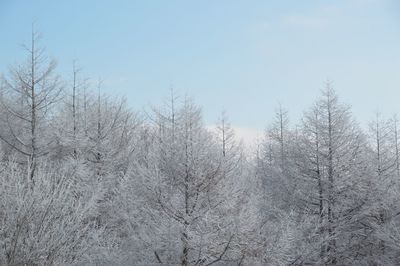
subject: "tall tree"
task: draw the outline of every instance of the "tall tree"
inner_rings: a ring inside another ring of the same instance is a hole
[[[335,93],[329,83],[323,92],[322,97],[318,100],[316,109],[318,117],[318,136],[320,144],[318,148],[319,171],[323,170],[323,175],[318,178],[324,180],[326,186],[322,189],[323,197],[326,201],[326,206],[321,209],[326,212],[319,215],[326,217],[326,229],[328,233],[326,249],[324,252],[326,259],[324,263],[333,265],[336,264],[348,263],[346,253],[350,247],[347,246],[346,238],[351,229],[354,224],[350,223],[360,212],[366,201],[367,179],[366,167],[363,161],[365,158],[365,139],[361,131],[352,117],[349,107],[340,103]],[[322,187],[318,186],[319,194]]]
[[[32,26],[31,41],[30,47],[24,46],[29,56],[25,64],[14,67],[10,70],[9,78],[5,78],[3,87],[7,93],[8,99],[2,98],[4,108],[6,112],[2,118],[6,121],[8,133],[0,135],[1,139],[22,155],[26,156],[28,160],[28,181],[33,185],[38,158],[48,153],[51,139],[42,136],[48,134],[44,129],[48,124],[48,118],[51,114],[51,107],[58,101],[62,88],[60,78],[55,73],[56,62],[49,59],[44,53],[44,49],[39,47],[37,43],[39,35]]]
[[[169,262],[167,254],[158,252],[158,259],[164,263],[178,263],[182,265],[210,265],[219,261],[224,261],[231,250],[234,236],[232,230],[232,222],[226,219],[229,209],[229,203],[226,196],[228,187],[224,187],[227,171],[224,164],[222,150],[218,149],[211,133],[207,132],[202,124],[200,109],[189,100],[185,100],[182,107],[173,115],[175,123],[171,124],[171,115],[164,115],[157,112],[154,119],[158,142],[153,147],[151,167],[146,169],[145,173],[147,185],[154,194],[150,197],[157,201],[155,206],[160,210],[164,220],[169,221],[173,224],[172,228],[177,228],[176,236],[180,241],[181,251]]]

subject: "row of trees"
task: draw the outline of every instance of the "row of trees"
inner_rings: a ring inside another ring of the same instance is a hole
[[[113,99],[100,93],[93,93],[77,67],[73,66],[71,82],[67,82],[56,74],[56,65],[37,45],[37,34],[33,33],[27,61],[13,68],[1,79],[0,152],[0,265],[282,265],[395,265],[400,258],[399,208],[397,207],[400,169],[397,118],[386,120],[378,115],[367,132],[362,130],[353,118],[349,107],[339,102],[334,90],[327,84],[320,97],[295,126],[290,126],[288,114],[282,107],[278,108],[275,118],[253,154],[245,153],[224,113],[213,131],[203,124],[201,109],[189,98],[179,99],[172,91],[170,100],[145,115],[131,111],[123,100]]]
[[[339,102],[334,91],[328,83],[321,96],[309,110],[305,112],[300,123],[294,129],[289,127],[287,113],[280,108],[277,112],[276,121],[269,131],[269,135],[261,146],[256,165],[258,175],[264,182],[267,209],[272,210],[278,206],[278,211],[267,212],[264,219],[268,222],[272,215],[282,215],[296,225],[296,230],[291,229],[288,234],[299,242],[292,248],[292,242],[286,255],[293,264],[333,265],[396,265],[398,260],[397,236],[399,208],[396,203],[398,199],[399,177],[398,122],[395,116],[391,119],[385,120],[378,114],[375,121],[371,121],[368,132],[363,132],[352,116],[350,107]]]

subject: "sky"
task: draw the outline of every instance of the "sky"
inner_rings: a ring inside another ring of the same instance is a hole
[[[81,74],[94,80],[103,79],[102,89],[105,93],[126,97],[132,109],[142,111],[159,104],[169,97],[171,86],[181,99],[190,96],[203,108],[205,123],[209,125],[216,123],[222,111],[226,111],[232,124],[243,137],[252,139],[260,134],[273,119],[275,110],[280,103],[287,109],[293,123],[297,122],[303,113],[317,98],[326,81],[330,80],[342,101],[351,105],[356,118],[363,123],[374,118],[376,110],[387,116],[400,111],[400,2],[395,0],[336,0],[314,1],[218,0],[188,1],[163,0],[135,1],[70,0],[66,1],[38,0],[0,0],[0,73],[6,73],[8,68],[24,59],[26,55],[20,44],[30,42],[31,23],[35,20],[35,27],[42,35],[41,44],[46,47],[47,53],[58,61],[58,72],[67,79],[71,77],[72,63],[75,59],[83,70]]]

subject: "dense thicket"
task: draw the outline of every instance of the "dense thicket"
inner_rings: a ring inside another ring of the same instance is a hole
[[[281,106],[276,110],[275,121],[267,128],[265,136],[251,152],[246,153],[224,113],[213,129],[203,124],[201,109],[190,99],[177,97],[173,93],[164,105],[144,114],[131,111],[123,100],[113,99],[91,89],[76,67],[72,69],[72,79],[63,79],[56,74],[56,65],[37,45],[37,35],[33,34],[26,61],[12,68],[1,78],[0,134],[0,265],[292,265],[397,265],[400,260],[400,221],[399,194],[400,168],[397,118],[387,119],[378,114],[367,130],[362,130],[353,117],[349,106],[341,103],[329,83],[321,91],[321,95],[297,123],[290,123],[287,111]]]

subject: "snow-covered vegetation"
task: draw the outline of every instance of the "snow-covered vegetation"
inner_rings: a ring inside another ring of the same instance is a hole
[[[31,44],[27,48],[27,60],[11,68],[1,79],[0,136],[0,265],[284,265],[397,265],[400,260],[400,170],[398,120],[394,117],[388,120],[377,114],[368,131],[362,130],[354,118],[348,105],[341,103],[330,84],[326,84],[317,101],[305,112],[300,121],[289,123],[289,116],[283,107],[277,108],[275,119],[256,148],[245,152],[226,116],[222,115],[217,126],[213,129],[203,124],[201,109],[190,99],[177,97],[172,93],[164,105],[144,114],[130,110],[125,102],[100,93],[89,85],[76,66],[72,70],[72,80],[57,76],[55,62],[48,59],[33,32]]]

